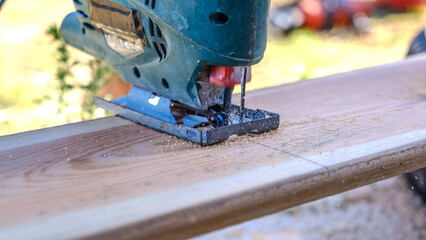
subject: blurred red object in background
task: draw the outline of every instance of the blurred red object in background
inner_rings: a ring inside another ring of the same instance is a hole
[[[285,33],[297,28],[306,28],[314,30],[326,30],[338,26],[355,26],[356,30],[365,31],[367,27],[366,22],[367,18],[372,15],[374,11],[380,10],[401,11],[405,11],[413,9],[425,3],[426,0],[300,0],[293,4],[281,7],[271,13],[270,20],[272,24],[280,29]]]

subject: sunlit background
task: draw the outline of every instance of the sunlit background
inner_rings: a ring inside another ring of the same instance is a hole
[[[64,93],[65,104],[58,105],[58,81],[54,74],[58,66],[56,49],[58,45],[46,32],[52,24],[59,25],[68,12],[73,11],[73,1],[40,0],[36,1],[14,0],[5,2],[0,14],[0,135],[4,135],[103,116],[106,112],[96,109],[91,115],[83,114],[82,102],[86,100],[82,91],[77,89]],[[254,89],[271,86],[377,65],[402,59],[412,38],[423,25],[426,15],[423,9],[406,13],[390,14],[383,17],[374,17],[370,19],[368,32],[362,33],[340,28],[327,32],[315,32],[311,30],[297,30],[285,36],[271,29],[264,60],[254,68],[254,78],[247,88]],[[73,76],[67,79],[71,84],[83,84],[89,82],[91,78],[90,69],[86,63],[92,58],[70,47],[71,57],[82,63],[72,68]],[[275,0],[272,6],[277,6],[290,1]],[[109,88],[100,90],[105,92]],[[113,78],[114,82],[120,81]]]
[[[54,40],[47,32],[54,25],[59,26],[63,18],[74,9],[72,0],[7,0],[0,12],[0,135],[4,135],[105,116],[106,112],[91,105],[91,98],[96,94],[110,99],[125,94],[129,86],[119,80],[115,75],[108,72],[96,79],[104,81],[95,86],[90,85],[94,80],[94,71],[105,68],[104,64],[87,65],[93,58],[69,47],[71,62],[76,60],[80,63],[71,68],[71,75],[66,78],[66,84],[77,87],[60,92],[61,85],[57,75],[58,69],[64,65],[58,61],[60,42]],[[376,15],[368,19],[368,30],[361,32],[342,27],[325,32],[306,29],[299,29],[285,35],[276,29],[271,28],[264,60],[253,68],[253,80],[248,86],[249,90],[278,85],[393,62],[403,59],[413,38],[423,27],[426,19],[426,9],[421,7],[407,12]],[[402,178],[395,178],[382,183],[376,184],[299,207],[265,218],[253,221],[202,237],[202,239],[284,239],[353,239],[354,235],[362,238],[379,239],[412,239],[425,233],[425,211],[417,209],[414,195],[406,192],[411,191]],[[272,0],[272,8],[275,9],[291,0]],[[250,93],[246,98],[250,106]],[[94,88],[81,88],[89,85]],[[394,229],[397,225],[402,229]]]

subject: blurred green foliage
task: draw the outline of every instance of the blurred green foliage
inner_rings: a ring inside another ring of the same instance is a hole
[[[57,81],[56,90],[57,92],[58,114],[62,114],[69,105],[65,97],[66,94],[73,90],[77,90],[83,92],[82,100],[81,104],[82,108],[81,114],[81,119],[84,120],[93,119],[95,116],[96,105],[94,103],[94,99],[99,90],[111,79],[113,72],[110,67],[99,59],[91,59],[86,63],[80,63],[78,60],[72,59],[69,53],[67,45],[60,35],[59,29],[57,25],[53,23],[48,29],[46,33],[51,37],[57,46],[56,50],[57,54],[57,64],[55,78]],[[86,65],[90,70],[90,79],[88,83],[82,84],[75,80],[72,71],[74,67],[79,65]],[[45,99],[49,98],[47,95]]]
[[[87,62],[90,69],[91,77],[90,82],[86,85],[80,85],[79,88],[85,92],[84,100],[82,106],[83,111],[81,112],[82,119],[93,119],[95,116],[95,111],[97,107],[94,102],[94,98],[95,98],[98,92],[111,78],[114,73],[109,66],[108,66],[103,62],[99,59],[94,59]]]
[[[70,59],[70,55],[66,45],[65,41],[61,38],[58,26],[56,24],[52,24],[48,29],[46,33],[51,36],[56,44],[58,45],[56,49],[57,55],[57,64],[55,76],[57,83],[56,89],[58,92],[57,102],[58,104],[58,109],[57,113],[61,114],[68,105],[65,99],[65,94],[69,91],[77,87],[67,82],[67,78],[73,77],[72,70],[73,67],[80,63],[77,61],[73,61]],[[48,98],[48,96],[45,97]]]

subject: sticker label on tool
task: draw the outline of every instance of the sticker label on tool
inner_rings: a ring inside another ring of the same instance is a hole
[[[104,0],[88,0],[88,4],[90,11],[90,18],[94,25],[97,31],[103,33],[108,46],[119,53],[125,56],[132,55],[138,53],[143,52],[144,47],[150,47],[148,42],[142,25],[141,14],[140,10],[135,10]]]

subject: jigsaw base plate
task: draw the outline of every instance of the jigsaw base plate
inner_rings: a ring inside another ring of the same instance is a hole
[[[182,124],[175,124],[152,117],[146,115],[142,113],[127,108],[122,105],[99,98],[95,98],[95,104],[99,107],[115,113],[119,116],[138,123],[153,129],[179,137],[185,139],[203,146],[214,144],[225,140],[234,135],[243,135],[249,133],[261,133],[279,128],[279,115],[277,114],[261,110],[244,109],[244,121],[234,120],[226,126],[214,128],[210,126],[206,127],[189,127]],[[235,105],[231,105],[231,115],[230,119],[239,119],[239,107]]]

